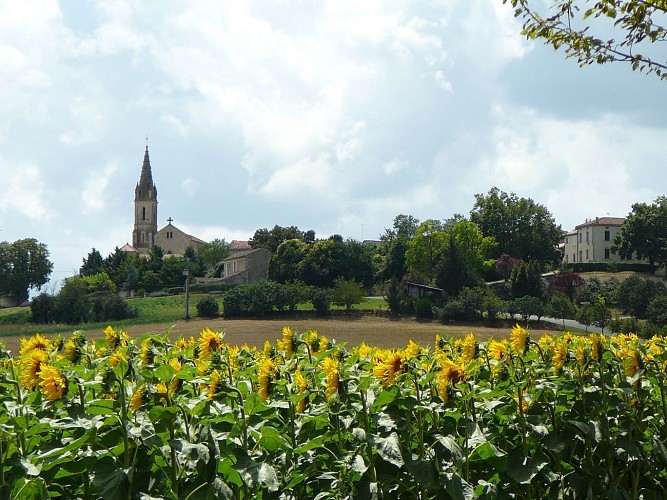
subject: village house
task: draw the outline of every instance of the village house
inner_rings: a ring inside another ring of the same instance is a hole
[[[625,219],[620,217],[596,217],[595,219],[587,220],[565,235],[563,243],[563,263],[572,263],[615,262],[621,262],[620,256],[612,251],[612,247],[615,237],[620,231]],[[624,262],[633,263],[643,263],[644,261],[633,259],[625,259]]]

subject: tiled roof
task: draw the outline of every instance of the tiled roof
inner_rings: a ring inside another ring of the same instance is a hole
[[[575,230],[576,229],[588,226],[601,225],[605,226],[614,225],[620,225],[624,224],[625,218],[621,217],[598,217],[576,226]]]
[[[127,252],[130,253],[130,252],[134,253],[138,253],[138,250],[128,243],[124,244],[119,250],[123,252]]]
[[[232,240],[229,247],[231,251],[249,250],[252,248],[249,243],[248,241],[234,240]]]
[[[238,251],[234,253],[228,257],[222,260],[225,261],[229,261],[245,257],[249,255],[259,251],[263,249],[260,248],[254,249],[250,248],[252,249],[246,250]]]

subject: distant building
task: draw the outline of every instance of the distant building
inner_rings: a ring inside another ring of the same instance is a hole
[[[621,260],[619,255],[611,250],[615,236],[619,233],[626,218],[612,217],[596,217],[595,219],[587,220],[565,235],[563,245],[563,262],[568,263],[617,262]],[[645,262],[636,259],[628,260],[624,262]]]
[[[189,246],[197,250],[204,241],[181,230],[172,224],[173,218],[167,219],[168,225],[157,231],[157,216],[158,210],[157,189],[153,181],[148,149],[148,145],[146,147],[140,178],[135,188],[134,211],[134,226],[132,236],[132,245],[126,244],[121,250],[130,252],[134,250],[141,254],[146,254],[155,246],[160,246],[166,255],[183,255]]]
[[[244,250],[233,253],[227,258],[223,260],[223,266],[220,278],[222,282],[227,284],[254,283],[267,279],[269,262],[272,255],[270,251],[264,248],[258,248],[256,249]]]
[[[237,254],[238,252],[242,252],[252,250],[252,246],[250,245],[248,241],[236,240],[232,240],[229,246],[230,254]]]

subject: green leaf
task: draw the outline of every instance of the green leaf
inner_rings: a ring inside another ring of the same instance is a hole
[[[19,478],[14,484],[11,494],[11,500],[47,500],[49,497],[44,479],[38,477],[29,479],[23,478]]]
[[[404,464],[400,449],[400,442],[396,432],[393,432],[386,438],[374,435],[371,436],[371,442],[373,445],[376,452],[377,450],[378,455],[388,462],[398,467],[402,467]]]
[[[385,389],[381,392],[380,392],[371,406],[371,411],[378,411],[385,408],[389,403],[393,402],[398,395],[399,391],[397,386],[393,386],[388,389]]]
[[[129,469],[122,469],[117,467],[114,461],[111,457],[103,457],[95,466],[93,470],[94,474],[93,479],[93,484],[96,489],[99,496],[103,498],[128,498],[130,491]]]
[[[453,500],[470,500],[476,497],[475,495],[473,487],[457,474],[453,473],[446,473],[441,481],[443,489],[450,495]]]
[[[528,484],[548,463],[548,459],[544,456],[539,454],[534,457],[525,457],[520,449],[515,449],[510,454],[508,458],[506,472],[509,477],[521,484]]]
[[[266,425],[261,428],[261,437],[259,441],[260,446],[265,450],[269,452],[272,452],[278,449],[285,450],[291,449],[291,447],[285,438],[281,435],[279,431],[273,427]]]
[[[57,448],[52,449],[46,452],[39,456],[38,460],[41,462],[45,459],[66,453],[71,451],[81,449],[89,440],[94,443],[97,432],[97,429],[93,427],[87,431],[79,438],[72,441],[63,447]]]
[[[167,382],[171,381],[175,371],[174,368],[168,365],[161,365],[153,372],[156,377],[163,382],[167,383]]]

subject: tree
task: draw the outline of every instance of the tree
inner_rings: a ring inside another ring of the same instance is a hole
[[[519,198],[516,194],[503,192],[494,186],[487,195],[475,194],[475,204],[470,214],[470,220],[478,225],[484,236],[489,236],[495,238],[497,245],[494,256],[498,256],[504,253],[527,261],[536,260],[543,264],[554,264],[560,260],[560,254],[557,249],[562,235],[562,228],[556,224],[554,218],[546,208],[529,198]]]
[[[604,329],[609,323],[611,321],[612,315],[610,310],[607,306],[604,300],[602,298],[590,306],[586,306],[589,308],[590,314],[591,323],[597,327],[601,328],[602,333],[604,333]]]
[[[367,286],[372,285],[374,278],[373,255],[370,247],[354,240],[344,240],[338,235],[334,235],[328,239],[316,242],[304,258],[301,276],[301,280],[310,285],[327,288],[333,286],[334,281],[339,275],[347,279],[353,279]]]
[[[420,224],[420,220],[410,215],[399,214],[394,219],[392,229],[385,229],[385,233],[381,237],[382,242],[389,242],[398,238],[408,240],[412,238]]]
[[[538,262],[534,261],[533,262],[523,263],[514,267],[510,280],[510,284],[512,297],[517,298],[522,297],[527,295],[542,299],[543,295],[543,286],[540,266]]]
[[[0,295],[6,295],[15,299],[16,303],[19,304],[28,298],[28,290],[32,288],[40,289],[48,280],[54,266],[49,259],[49,253],[46,245],[37,241],[36,239],[29,238],[16,241],[12,243],[0,242]]]
[[[269,279],[282,283],[300,279],[302,271],[304,258],[312,246],[298,239],[292,239],[281,243],[269,261],[268,274]]]
[[[503,253],[500,257],[496,259],[495,264],[495,269],[498,274],[505,280],[509,279],[514,268],[514,267],[523,262],[521,259],[513,257],[505,253]]]
[[[275,253],[279,245],[288,240],[294,239],[298,239],[308,244],[313,244],[315,241],[315,230],[301,231],[296,226],[282,227],[277,225],[271,230],[265,228],[256,230],[255,235],[248,241],[252,248],[267,248],[271,253]]]
[[[331,301],[336,305],[346,307],[346,311],[349,312],[353,305],[361,303],[365,295],[364,289],[362,285],[354,280],[347,280],[343,277],[339,277],[334,280],[333,288],[331,290]]]
[[[432,219],[428,219],[419,225],[413,237],[409,242],[406,252],[406,261],[409,268],[424,274],[431,280],[435,280],[436,268],[437,264],[446,245],[446,234],[440,221]]]
[[[603,64],[611,62],[620,62],[629,63],[633,69],[648,74],[653,73],[662,79],[667,79],[667,63],[653,58],[646,50],[651,50],[650,44],[664,42],[667,37],[667,30],[659,23],[664,23],[667,5],[663,0],[604,0],[591,3],[573,0],[552,0],[549,13],[534,7],[536,0],[510,0],[515,16],[524,20],[522,33],[532,39],[540,38],[556,49],[565,48],[567,58],[576,58],[581,67],[594,63]],[[612,37],[608,38],[608,33],[613,33]]]
[[[104,267],[104,261],[101,254],[93,247],[90,253],[83,260],[83,264],[79,271],[80,275],[85,276],[96,274],[105,270]]]
[[[661,282],[649,279],[643,279],[635,275],[626,279],[620,284],[617,295],[618,299],[618,304],[624,313],[628,313],[639,319],[643,319],[647,317],[647,310],[649,305],[656,297],[660,296],[667,295],[667,291],[665,285]]]
[[[204,266],[210,271],[214,269],[217,264],[229,256],[230,250],[230,245],[223,239],[216,238],[210,242],[200,245],[198,252],[198,256]]]
[[[558,273],[548,284],[547,293],[548,297],[558,293],[563,294],[573,303],[580,289],[585,285],[585,281],[579,274],[570,272]]]
[[[547,308],[548,313],[553,317],[562,319],[563,323],[563,327],[565,330],[565,318],[572,318],[576,312],[575,306],[568,296],[560,292],[555,292],[549,300]]]
[[[622,259],[632,259],[634,255],[638,259],[647,259],[651,267],[655,272],[655,264],[662,266],[667,262],[667,197],[660,196],[650,205],[643,203],[636,203],[632,205],[632,210],[624,222],[619,233],[615,237],[611,250],[619,254]]]

